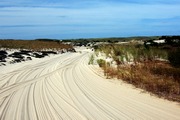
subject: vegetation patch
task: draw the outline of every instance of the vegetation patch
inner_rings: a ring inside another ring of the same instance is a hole
[[[0,40],[0,66],[4,65],[5,67],[6,63],[11,64],[18,63],[23,61],[32,60],[32,58],[45,58],[43,57],[48,56],[51,54],[55,54],[67,52],[75,52],[75,50],[72,45],[64,44],[63,44],[59,41],[52,41],[30,40]],[[7,52],[8,50],[8,54]]]
[[[180,102],[180,66],[179,62],[180,54],[179,47],[175,47],[171,46],[170,45],[168,49],[164,49],[164,46],[161,45],[159,46],[146,46],[138,44],[131,44],[121,45],[110,44],[106,45],[102,45],[96,46],[96,52],[100,52],[105,54],[107,57],[111,57],[116,63],[116,67],[112,67],[110,64],[112,63],[106,63],[106,61],[102,59],[97,60],[97,62],[102,69],[104,70],[104,74],[109,78],[116,78],[121,79],[139,88],[141,88],[160,97],[162,97],[171,100]]]
[[[56,50],[67,49],[69,50],[74,48],[71,45],[63,44],[57,41],[46,41],[30,40],[0,40],[0,48],[18,49],[26,49],[36,51],[47,49]]]

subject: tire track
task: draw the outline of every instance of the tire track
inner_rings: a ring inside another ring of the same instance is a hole
[[[170,120],[168,119],[179,120],[180,118],[180,113],[179,115],[180,107],[177,103],[171,102],[153,97],[146,93],[142,93],[138,90],[134,89],[130,86],[124,83],[120,84],[107,80],[100,76],[100,74],[96,73],[96,67],[88,66],[89,57],[91,53],[86,50],[82,50],[82,53],[69,53],[61,55],[54,57],[42,62],[36,63],[22,67],[8,73],[2,74],[0,73],[0,120],[57,120],[72,119],[81,120],[88,119],[93,120],[97,119],[104,120],[114,119],[112,120],[126,119],[130,120],[135,119],[157,119]]]

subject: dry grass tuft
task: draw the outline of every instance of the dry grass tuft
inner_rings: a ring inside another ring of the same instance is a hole
[[[167,99],[176,101],[180,102],[180,69],[176,68],[172,68],[169,64],[165,63],[155,64],[147,63],[145,64],[143,63],[141,64],[133,66],[135,65],[120,67],[119,66],[117,70],[110,68],[106,72],[106,74],[108,77],[109,78],[116,77],[136,86],[136,87],[141,88],[147,91],[155,94],[161,97],[167,98]]]

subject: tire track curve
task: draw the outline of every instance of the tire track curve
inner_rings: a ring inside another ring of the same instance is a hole
[[[180,106],[176,103],[161,99],[151,96],[147,93],[142,93],[138,90],[133,88],[132,86],[122,82],[123,81],[114,82],[110,80],[105,79],[97,73],[96,67],[88,65],[89,56],[93,53],[86,49],[81,51],[81,53],[68,53],[54,57],[48,59],[38,63],[34,63],[28,64],[21,68],[15,69],[7,73],[0,73],[0,119],[3,120],[72,120],[84,120],[88,119],[93,120],[116,120],[125,119],[129,120],[136,119],[158,120],[160,119],[167,120],[171,119],[176,120],[180,120]]]

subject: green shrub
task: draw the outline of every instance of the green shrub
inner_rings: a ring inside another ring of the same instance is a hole
[[[101,59],[98,59],[97,62],[100,68],[101,67],[105,67],[106,65],[106,64],[105,60]]]
[[[168,55],[168,59],[171,65],[175,67],[180,67],[180,48],[179,48],[169,51]]]

